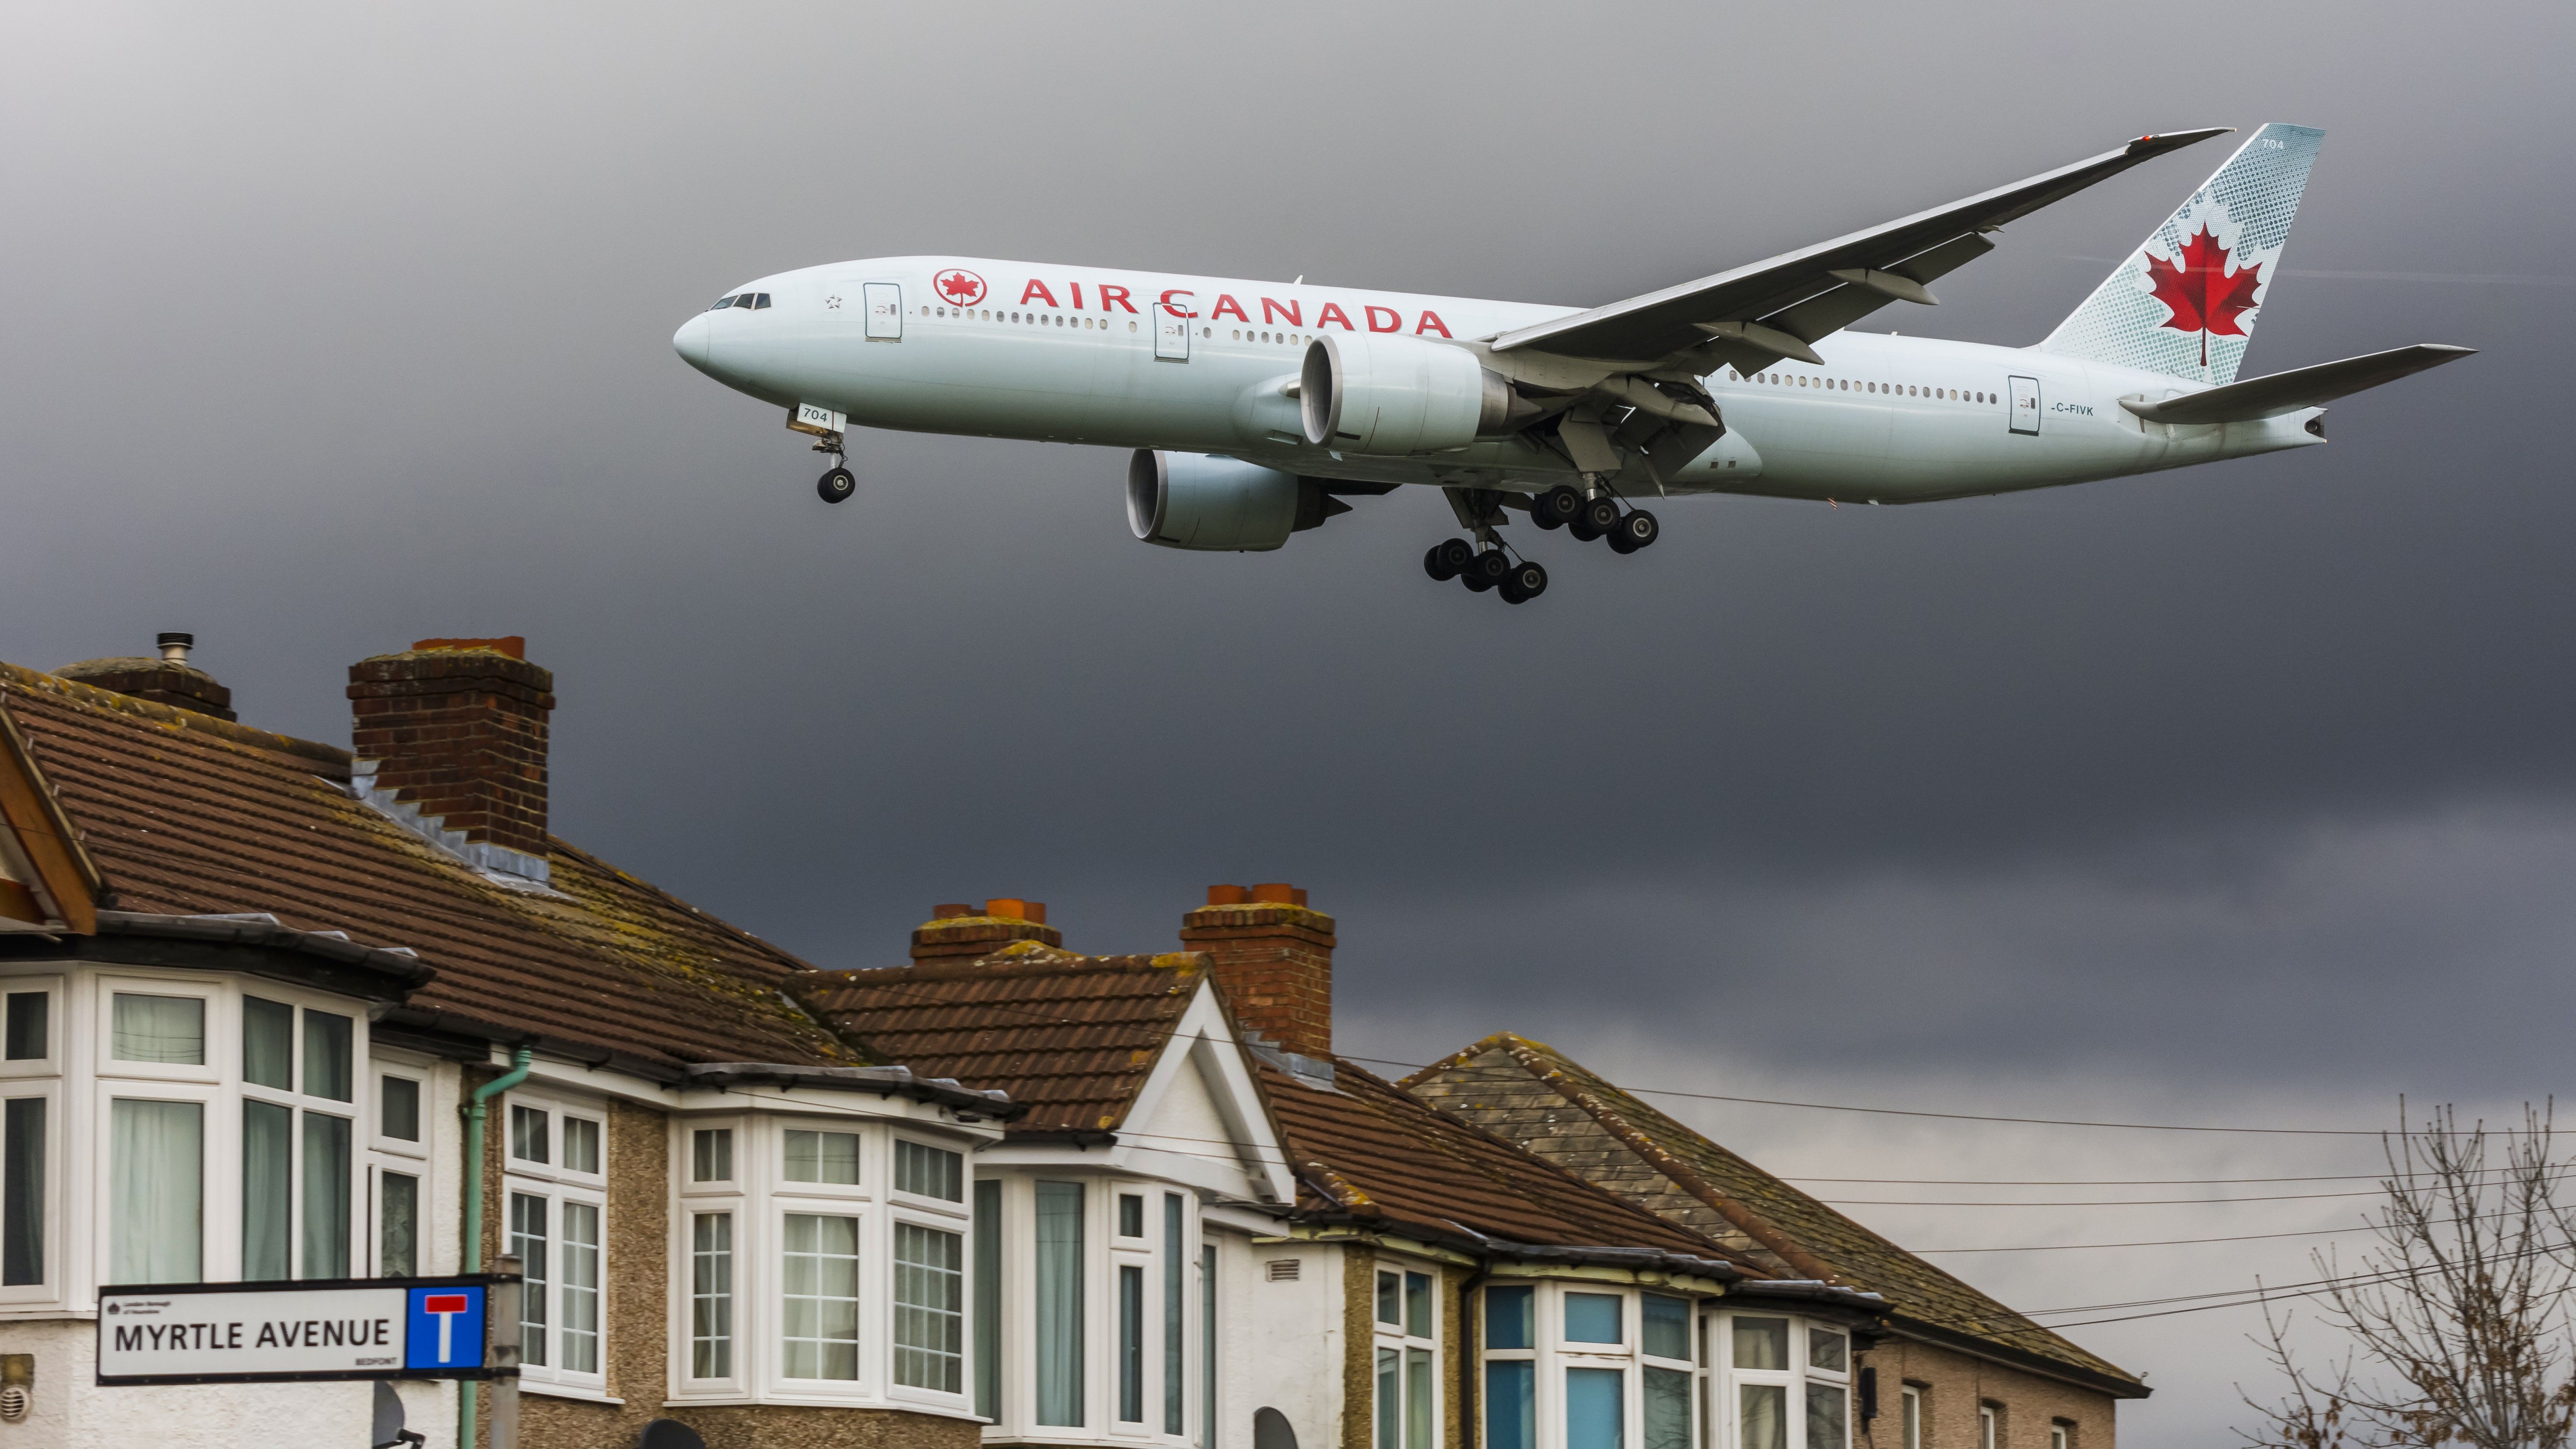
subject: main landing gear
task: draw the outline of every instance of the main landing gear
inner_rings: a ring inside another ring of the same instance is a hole
[[[1543,566],[1519,557],[1499,540],[1493,526],[1503,518],[1490,493],[1477,498],[1453,489],[1462,520],[1473,520],[1474,542],[1454,536],[1432,546],[1423,559],[1425,572],[1436,581],[1458,580],[1473,592],[1495,592],[1512,605],[1529,601],[1546,591],[1549,576]],[[1624,509],[1606,489],[1588,495],[1569,485],[1559,485],[1531,498],[1528,506],[1532,521],[1544,530],[1566,529],[1581,541],[1607,540],[1613,551],[1626,556],[1653,544],[1661,534],[1655,515],[1642,509]]]
[[[854,495],[856,487],[855,475],[846,465],[844,434],[834,433],[825,436],[814,445],[813,451],[832,454],[834,465],[817,480],[817,495],[826,503],[836,504],[847,500]]]
[[[1423,560],[1426,573],[1436,581],[1460,580],[1472,592],[1497,592],[1507,603],[1518,605],[1544,593],[1549,580],[1545,568],[1532,560],[1516,560],[1498,543],[1479,550],[1465,539],[1452,537],[1432,546]]]

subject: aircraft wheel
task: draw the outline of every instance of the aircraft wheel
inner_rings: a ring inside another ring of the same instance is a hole
[[[1517,605],[1537,597],[1545,591],[1548,581],[1545,569],[1535,562],[1526,560],[1513,567],[1498,588],[1506,602]]]
[[[1659,524],[1654,515],[1644,510],[1634,510],[1624,516],[1615,531],[1608,536],[1613,550],[1623,555],[1631,554],[1653,544],[1660,535]]]
[[[1425,572],[1435,581],[1446,582],[1459,576],[1474,558],[1474,551],[1467,541],[1453,537],[1433,545],[1424,557]]]
[[[817,484],[817,491],[822,500],[828,503],[837,503],[848,500],[855,493],[856,481],[853,473],[845,467],[835,467],[822,475]]]
[[[1555,530],[1574,520],[1581,513],[1583,502],[1581,496],[1570,486],[1560,485],[1537,494],[1532,500],[1531,514],[1533,520],[1541,529]]]
[[[1481,593],[1494,589],[1511,575],[1511,563],[1500,549],[1488,549],[1474,555],[1460,578],[1470,590]]]
[[[1587,532],[1594,538],[1611,536],[1618,529],[1622,516],[1615,499],[1606,495],[1583,501],[1580,519],[1582,527],[1578,532]]]

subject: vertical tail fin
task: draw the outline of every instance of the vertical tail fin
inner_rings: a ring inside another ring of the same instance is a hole
[[[2273,276],[2324,132],[2273,122],[2262,127],[2039,345],[2041,349],[2221,385],[2233,382]]]

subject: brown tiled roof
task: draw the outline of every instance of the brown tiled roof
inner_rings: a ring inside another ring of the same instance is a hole
[[[1158,1054],[1206,975],[1205,957],[1195,954],[1087,957],[1031,940],[974,960],[937,960],[900,967],[812,973],[797,978],[792,987],[807,1008],[868,1054],[976,1087],[1002,1089],[1028,1110],[1009,1129],[1019,1134],[1109,1131],[1123,1123]]]
[[[267,912],[297,930],[347,932],[359,945],[413,948],[438,974],[409,1000],[412,1020],[527,1036],[573,1054],[665,1073],[689,1063],[728,1061],[852,1064],[862,1060],[782,996],[780,985],[807,965],[559,840],[552,842],[552,895],[503,887],[347,794],[348,753],[0,663],[0,705],[13,715],[103,875],[117,910],[177,915]]]
[[[1726,1261],[1759,1275],[1760,1268],[1481,1129],[1432,1109],[1384,1080],[1346,1061],[1336,1061],[1332,1088],[1312,1085],[1263,1061],[1258,1074],[1300,1184],[1300,1212],[1411,1225],[1454,1238],[1456,1229],[1515,1243],[1576,1247],[1635,1248]]]
[[[2078,1375],[2117,1395],[2144,1396],[2140,1379],[2025,1317],[1662,1113],[1542,1043],[1502,1032],[1407,1077],[1403,1087],[1448,1115],[1482,1126],[1670,1220],[1733,1245],[1798,1276],[1819,1276],[1886,1296],[1898,1321]]]

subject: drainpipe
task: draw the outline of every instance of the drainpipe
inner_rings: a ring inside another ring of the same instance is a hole
[[[533,1049],[522,1045],[514,1050],[511,1071],[472,1091],[469,1104],[460,1110],[466,1119],[465,1155],[467,1178],[463,1209],[462,1263],[464,1272],[482,1272],[482,1213],[484,1194],[484,1147],[488,1100],[522,1083],[532,1073]],[[459,1441],[460,1449],[474,1449],[477,1437],[478,1383],[473,1380],[459,1381]]]

